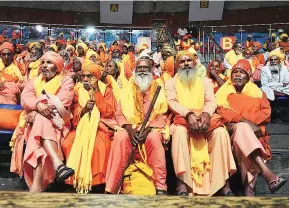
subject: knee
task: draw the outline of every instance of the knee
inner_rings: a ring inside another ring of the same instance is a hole
[[[172,139],[175,140],[175,139],[182,140],[187,140],[188,138],[188,131],[186,127],[182,126],[174,126],[174,129],[172,135]]]
[[[113,143],[119,144],[123,142],[129,141],[129,136],[127,132],[122,130],[117,132],[116,132],[113,139]]]
[[[146,139],[146,143],[150,143],[151,145],[156,146],[162,145],[162,136],[160,132],[150,132],[147,137]]]
[[[243,130],[241,131],[247,130],[251,130],[251,129],[250,125],[244,122],[238,122],[240,123],[236,123],[234,126],[234,131],[239,130]]]

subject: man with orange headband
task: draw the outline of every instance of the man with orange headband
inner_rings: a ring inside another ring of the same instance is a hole
[[[194,56],[190,53],[186,51],[180,51],[176,57],[176,63],[177,73],[173,78],[166,82],[166,95],[170,109],[175,113],[173,123],[170,127],[170,132],[172,136],[172,157],[174,168],[178,181],[177,191],[179,195],[186,195],[191,194],[205,196],[212,195],[221,189],[221,194],[226,195],[232,195],[228,181],[229,177],[236,171],[236,168],[231,150],[230,138],[227,132],[224,128],[213,124],[213,114],[216,108],[216,102],[214,94],[212,82],[207,78],[201,78],[197,76],[196,61]]]
[[[262,47],[262,44],[258,42],[253,42],[252,47],[253,54],[252,57],[252,61],[255,67],[259,65],[259,64],[263,64],[264,65],[265,63],[264,56],[261,52],[260,54],[259,52]]]
[[[21,73],[19,69],[13,62],[14,52],[14,48],[12,44],[7,42],[4,42],[0,47],[0,59],[1,57],[0,64],[0,78],[2,82],[8,81],[9,82],[22,82],[23,80],[22,74]]]
[[[31,192],[40,192],[45,190],[47,186],[55,180],[59,183],[63,183],[67,178],[74,174],[73,170],[65,166],[62,161],[63,157],[60,144],[63,139],[68,133],[70,124],[70,114],[67,108],[71,105],[73,98],[73,88],[74,84],[71,78],[63,75],[64,62],[61,56],[54,52],[46,52],[42,58],[41,65],[41,74],[36,79],[28,81],[21,95],[21,104],[25,111],[21,114],[19,123],[12,137],[10,144],[13,151],[11,161],[11,171],[25,177],[24,178]],[[25,141],[26,147],[24,152],[23,145]]]
[[[83,65],[82,70],[82,81],[77,84],[74,89],[75,94],[72,107],[73,116],[72,125],[72,130],[62,144],[62,149],[65,155],[68,166],[74,169],[76,174],[67,181],[68,184],[74,185],[78,193],[87,193],[91,190],[91,186],[101,185],[105,183],[107,162],[110,150],[112,131],[117,124],[114,118],[117,105],[117,103],[111,88],[107,87],[107,85],[100,81],[100,66],[94,63],[85,61]]]
[[[149,60],[137,60],[134,76],[130,80],[129,86],[121,89],[121,93],[120,102],[117,109],[116,116],[116,120],[121,128],[115,134],[108,162],[108,165],[106,181],[106,192],[113,193],[119,180],[122,180],[121,175],[129,156],[133,146],[138,145],[139,149],[147,154],[147,164],[153,171],[153,180],[156,190],[156,194],[161,195],[166,194],[167,187],[166,184],[166,168],[165,151],[162,144],[163,140],[169,138],[168,131],[166,124],[167,117],[166,114],[168,107],[163,86],[153,109],[150,119],[146,128],[142,135],[138,135],[137,132],[138,132],[150,105],[151,101],[158,86],[157,82],[153,80],[152,66]],[[136,158],[141,160],[140,154],[136,154]],[[142,189],[142,187],[138,187],[137,188]]]
[[[263,161],[271,159],[271,149],[268,143],[269,139],[269,136],[264,126],[270,122],[271,108],[265,94],[253,83],[249,80],[252,74],[251,66],[247,60],[239,60],[236,65],[233,66],[232,71],[231,78],[220,88],[216,94],[218,108],[217,112],[222,116],[228,130],[231,134],[234,154],[240,169],[242,178],[245,188],[245,195],[250,196],[254,195],[254,188],[258,172],[260,172],[265,180],[271,193],[273,193],[282,187],[286,182],[286,180],[274,174]]]

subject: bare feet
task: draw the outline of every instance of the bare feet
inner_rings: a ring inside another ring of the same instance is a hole
[[[178,179],[177,180],[177,194],[180,195],[187,195],[188,194],[187,191],[187,186],[186,185],[182,180]]]

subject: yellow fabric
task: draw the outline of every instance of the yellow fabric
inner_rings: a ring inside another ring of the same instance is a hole
[[[28,66],[30,69],[29,75],[29,79],[33,79],[37,77],[38,77],[39,73],[39,67],[41,63],[41,59],[38,59],[37,61],[29,63],[29,66]]]
[[[81,42],[77,44],[76,47],[77,49],[79,45],[80,46],[83,48],[84,52],[85,55],[88,50],[88,48],[86,44],[82,42]],[[78,52],[76,50],[76,52],[78,56]]]
[[[127,168],[124,175],[125,175],[123,183],[123,188],[124,194],[129,195],[146,195],[151,196],[156,195],[156,191],[152,178],[153,172],[151,168],[147,165],[146,160],[147,160],[144,145],[142,145],[142,149],[141,151],[140,145],[138,145],[139,151],[142,158],[143,162],[136,160]],[[143,149],[144,155],[145,156],[142,155],[142,151]]]
[[[127,54],[123,54],[122,57],[122,62],[129,61],[130,61],[130,56]]]
[[[198,55],[197,54],[196,50],[192,47],[191,46],[188,50],[188,52],[189,52],[194,55]]]
[[[221,106],[227,109],[230,108],[229,101],[228,103],[227,99],[230,94],[235,94],[237,93],[235,88],[231,80],[232,79],[228,79],[220,88],[217,92],[216,95],[217,105],[220,106]],[[260,88],[256,85],[253,83],[249,81],[244,87],[241,93],[241,94],[252,97],[257,98],[262,98],[262,92]]]
[[[5,69],[5,66],[2,61],[1,59],[1,63],[3,64],[0,64],[1,68],[0,67],[0,72],[2,72],[12,76],[17,77],[20,82],[24,81],[23,80],[23,77],[18,67],[12,63],[7,67]],[[2,81],[6,81],[4,80],[1,78]]]
[[[37,98],[38,97],[40,96],[43,90],[44,90],[50,94],[55,95],[60,87],[63,78],[63,74],[61,73],[57,75],[49,81],[47,83],[45,79],[43,79],[42,74],[37,77],[34,81],[34,85]]]
[[[117,64],[120,74],[118,78],[118,82],[120,86],[120,88],[123,88],[129,85],[129,80],[126,78],[124,70],[124,62],[118,62],[115,64]]]
[[[92,56],[94,55],[98,61],[99,59],[100,61],[100,58],[98,54],[94,51],[92,49],[88,49],[86,55],[86,60],[89,60],[91,57]]]
[[[233,49],[231,50],[225,54],[225,59],[232,67],[239,61],[237,60],[243,59],[243,55],[242,54],[238,55],[237,55]]]
[[[202,133],[195,133],[192,135],[190,135],[190,154],[191,160],[192,178],[195,182],[197,186],[202,186],[203,182],[203,175],[205,171],[210,170],[210,161],[207,142]],[[203,83],[201,78],[197,77],[195,83],[190,84],[186,84],[182,83],[180,79],[177,76],[176,89],[178,102],[182,105],[191,110],[197,115],[201,112],[205,103],[204,97],[205,91]]]
[[[110,75],[108,75],[106,79],[107,79],[108,84],[110,84],[111,85],[114,96],[117,102],[119,102],[120,98],[120,88],[118,84],[114,78]]]
[[[135,126],[143,122],[144,118],[144,114],[140,112],[143,108],[143,103],[135,103],[135,99],[142,97],[139,87],[136,86],[134,82],[134,78],[132,77],[129,82],[128,86],[124,88],[122,88],[120,94],[121,94],[120,99],[123,114],[130,123]],[[168,109],[168,105],[164,89],[164,86],[160,86],[162,87],[158,97],[154,106],[153,111],[150,117],[150,120],[152,120],[158,115],[166,113]],[[150,99],[151,101],[153,97],[157,88],[158,84],[156,81],[152,81],[152,85],[150,88],[150,93],[151,97]]]
[[[53,48],[56,53],[58,52],[58,48],[57,45],[53,44],[52,43],[49,47],[49,48]]]
[[[41,44],[38,42],[31,42],[29,45],[29,49],[31,50],[34,45],[36,48],[41,48]]]
[[[91,116],[89,118],[89,113],[86,113],[80,120],[77,126],[75,139],[67,162],[67,166],[75,170],[74,181],[74,186],[77,192],[82,194],[86,194],[91,189],[92,177],[91,162],[98,126],[100,119],[100,114],[99,110],[95,104],[91,112]],[[78,90],[79,99],[79,103],[81,107],[85,107],[88,100],[90,100],[90,95],[93,91],[89,92],[84,88],[82,83],[78,83],[76,87],[74,88]],[[104,95],[106,87],[106,85],[100,81],[98,81],[99,86],[101,94]]]
[[[276,48],[276,49],[272,51],[269,53],[269,57],[276,56],[279,58],[280,58],[281,61],[284,61],[285,59],[285,54],[281,52],[280,48]]]

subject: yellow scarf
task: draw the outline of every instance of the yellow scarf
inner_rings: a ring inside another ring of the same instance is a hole
[[[91,191],[92,176],[91,161],[95,143],[97,138],[96,137],[96,133],[98,129],[98,125],[100,120],[100,114],[99,110],[95,104],[92,110],[90,118],[89,117],[89,113],[86,113],[80,120],[77,126],[75,139],[71,149],[67,163],[67,166],[72,168],[75,172],[74,179],[74,186],[78,193],[86,194],[90,189]],[[90,93],[94,92],[89,92],[84,88],[82,83],[78,83],[75,88],[78,92],[79,98],[79,102],[80,106],[84,108],[88,100],[90,100]],[[107,86],[100,81],[98,82],[101,94],[104,95]]]
[[[117,80],[118,84],[119,82],[120,88],[123,88],[129,85],[129,80],[126,78],[124,70],[124,63],[122,62],[117,62],[117,63],[119,70],[120,74]]]
[[[226,53],[225,58],[229,64],[233,67],[238,61],[238,60],[243,59],[243,55],[241,54],[237,55],[233,49],[231,50],[230,51]]]
[[[107,79],[108,86],[109,85],[111,85],[114,96],[117,102],[119,102],[120,98],[120,88],[118,84],[114,78],[115,77],[113,77],[110,75],[108,75],[106,79]]]
[[[4,64],[3,63],[1,59],[1,63],[3,64],[0,64],[3,67],[0,70],[0,72],[3,72],[7,74],[18,78],[18,81],[22,82],[23,81],[23,77],[18,67],[12,63],[7,67],[5,68]]]
[[[29,79],[33,79],[37,77],[38,77],[39,73],[39,67],[41,63],[41,59],[38,59],[37,61],[29,63],[29,66],[28,66],[30,69],[29,75]]]
[[[42,75],[39,75],[34,81],[34,86],[36,94],[36,95],[38,98],[41,94],[43,90],[44,90],[50,94],[55,95],[59,89],[60,88],[63,76],[63,74],[58,74],[60,75],[57,75],[52,79],[48,82],[47,82],[43,79]],[[22,111],[20,115],[18,126],[21,128],[24,128],[26,124],[26,112],[24,111]],[[14,146],[16,137],[17,135],[17,131],[14,131],[14,132],[9,145],[10,146],[12,151],[13,151]]]
[[[231,80],[232,79],[230,79],[226,81],[217,92],[216,95],[217,105],[220,106],[221,106],[227,109],[230,108],[230,105],[227,99],[230,94],[235,94],[237,93],[235,88]],[[256,85],[250,81],[244,86],[244,87],[241,93],[241,94],[256,98],[262,98],[262,93],[261,89],[256,86],[258,85]]]
[[[136,127],[143,122],[144,118],[143,105],[143,96],[139,88],[135,85],[134,80],[135,79],[131,78],[128,86],[122,89],[121,90],[120,102],[121,102],[122,111],[124,115],[129,122]],[[154,119],[157,115],[166,113],[168,109],[168,105],[165,94],[164,87],[165,86],[160,86],[162,87],[158,97],[154,106],[153,111],[150,117],[150,121]],[[150,99],[151,101],[157,88],[158,84],[157,82],[153,81],[151,86],[150,89],[150,95],[151,95]]]
[[[195,133],[192,135],[190,135],[190,147],[191,161],[192,177],[195,182],[197,186],[202,186],[203,182],[203,175],[205,171],[210,170],[210,161],[207,142],[202,133]],[[177,76],[176,90],[177,94],[177,98],[180,104],[195,112],[194,113],[198,116],[202,110],[205,102],[204,97],[205,91],[203,83],[201,78],[197,77],[195,84],[183,84]]]

